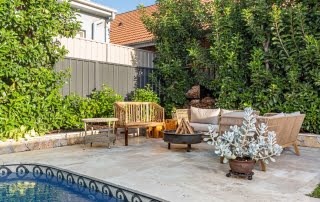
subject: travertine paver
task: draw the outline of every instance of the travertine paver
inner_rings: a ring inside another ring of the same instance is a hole
[[[282,156],[277,158],[277,162],[269,165],[267,173],[256,169],[253,181],[224,177],[229,169],[228,165],[219,164],[219,159],[214,153],[213,148],[205,143],[198,144],[193,146],[193,151],[189,153],[185,152],[185,146],[179,145],[173,145],[171,150],[167,150],[167,144],[160,139],[146,139],[142,137],[131,138],[129,147],[122,146],[122,140],[110,150],[105,147],[92,147],[80,145],[43,150],[3,155],[0,156],[0,163],[43,163],[67,169],[111,182],[174,202],[187,201],[197,202],[216,201],[284,201],[288,202],[297,201],[320,201],[304,195],[311,192],[314,187],[320,182],[320,149],[306,148],[301,148],[301,156],[295,156],[291,150],[285,150]]]

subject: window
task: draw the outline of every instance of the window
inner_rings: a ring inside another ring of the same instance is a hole
[[[86,38],[86,31],[85,30],[81,30],[77,33],[76,37],[81,38]]]

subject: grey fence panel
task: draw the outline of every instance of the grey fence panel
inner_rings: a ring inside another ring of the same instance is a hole
[[[93,90],[101,90],[102,85],[104,84],[112,88],[117,93],[125,97],[127,97],[133,91],[137,88],[143,88],[146,84],[150,82],[149,74],[153,71],[153,68],[141,67],[134,67],[125,65],[96,61],[74,58],[66,58],[62,61],[56,65],[56,71],[64,71],[70,68],[71,72],[70,74],[70,78],[66,79],[66,83],[61,90],[62,95],[78,94],[84,97],[90,95]]]

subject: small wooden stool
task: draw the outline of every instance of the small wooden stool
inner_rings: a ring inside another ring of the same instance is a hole
[[[158,123],[156,124],[154,123],[152,124],[147,127],[147,138],[151,138],[149,137],[156,138],[161,138],[162,136],[161,132],[164,128],[164,124],[162,123]]]

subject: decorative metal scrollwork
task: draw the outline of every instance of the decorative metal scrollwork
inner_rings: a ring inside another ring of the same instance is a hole
[[[89,187],[88,187],[91,194],[94,194],[99,191],[98,188],[98,187],[95,181],[91,180],[89,183]]]
[[[54,176],[53,172],[51,168],[47,168],[46,171],[46,179],[48,180],[52,180],[52,179]]]
[[[116,198],[124,201],[128,201],[128,200],[123,190],[121,189],[117,189],[116,194]]]
[[[16,169],[16,175],[20,178],[24,178],[29,172],[29,170],[23,165],[19,165]]]
[[[83,192],[87,186],[86,185],[85,181],[83,177],[78,177],[77,182],[77,186],[80,192]]]
[[[132,197],[131,202],[142,202],[142,199],[136,194],[135,193]]]
[[[112,197],[112,193],[108,185],[103,185],[102,189],[102,193],[107,196]]]
[[[0,179],[3,179],[8,177],[12,172],[9,168],[3,165],[3,166],[0,167]]]
[[[57,182],[59,183],[63,183],[63,182],[65,178],[62,172],[63,171],[57,171]]]
[[[69,186],[73,185],[75,181],[74,180],[73,175],[70,173],[68,173],[66,178],[67,182],[67,183]]]
[[[33,177],[37,179],[41,177],[43,174],[43,173],[42,169],[38,166],[34,166],[33,169]]]

